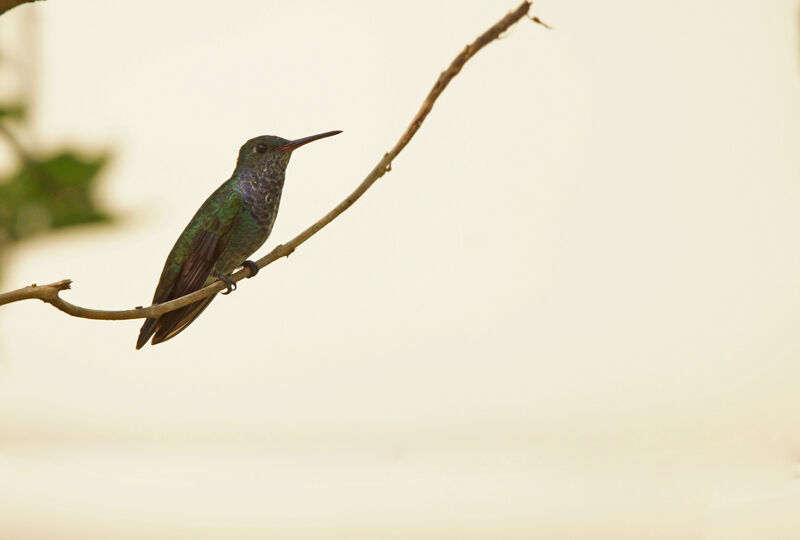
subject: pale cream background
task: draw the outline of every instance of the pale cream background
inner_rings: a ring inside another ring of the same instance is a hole
[[[32,301],[0,310],[0,539],[215,538],[618,538],[800,539],[800,159],[800,7],[796,1],[540,1],[534,11],[557,29],[551,33],[527,20],[475,57],[444,95],[419,134],[386,175],[357,205],[292,255],[214,303],[198,322],[173,342],[135,352],[139,322],[83,321]],[[101,197],[122,217],[115,226],[70,231],[27,244],[14,253],[3,288],[73,278],[68,300],[92,307],[127,308],[149,301],[166,254],[187,220],[208,194],[231,173],[239,144],[260,133],[297,137],[337,128],[344,134],[303,148],[292,159],[280,215],[266,250],[294,235],[342,199],[397,139],[436,77],[462,46],[516,5],[515,1],[413,2],[106,2],[53,0],[17,9],[0,19],[0,33],[36,13],[41,59],[36,92],[36,137],[49,148],[74,140],[91,149],[114,145],[116,157],[104,176]]]

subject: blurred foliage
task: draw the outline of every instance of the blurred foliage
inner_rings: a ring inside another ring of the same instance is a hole
[[[26,108],[20,104],[0,104],[0,144],[8,144],[17,158],[20,166],[8,176],[0,179],[0,258],[4,253],[4,248],[12,242],[17,242],[48,231],[78,225],[109,221],[109,214],[101,209],[93,198],[93,191],[99,174],[108,161],[108,154],[90,157],[68,150],[62,150],[49,154],[33,153],[24,148],[7,127],[12,121],[24,130]]]
[[[108,214],[99,209],[93,200],[91,190],[94,181],[106,162],[106,156],[95,158],[86,158],[64,151],[42,159],[25,158],[19,169],[8,178],[0,180],[0,232],[5,240],[17,241],[47,230],[109,220]]]
[[[98,206],[93,196],[99,175],[109,160],[107,151],[93,156],[64,148],[50,152],[27,146],[24,142],[31,130],[28,113],[31,105],[28,97],[35,82],[37,71],[30,68],[36,61],[35,52],[22,45],[14,57],[7,57],[0,50],[1,75],[10,81],[11,95],[4,95],[0,105],[0,145],[10,150],[9,156],[17,166],[4,176],[0,176],[0,274],[10,245],[47,232],[72,226],[110,221],[109,214]],[[30,20],[19,28],[18,36],[34,34]],[[0,0],[0,14],[4,9]],[[26,61],[20,60],[27,55]],[[18,0],[10,3],[18,4]]]
[[[21,105],[15,104],[6,104],[4,105],[0,105],[0,120],[9,118],[16,119],[23,119],[25,110]]]

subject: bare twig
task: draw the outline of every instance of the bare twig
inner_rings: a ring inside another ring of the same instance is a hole
[[[553,27],[544,22],[536,16],[531,15],[527,16],[534,22],[548,29],[553,30]]]
[[[391,170],[391,162],[406,146],[417,132],[438,98],[450,82],[461,70],[468,60],[484,47],[496,39],[529,12],[532,2],[524,1],[513,11],[509,13],[462,50],[441,74],[425,98],[420,108],[403,134],[391,150],[385,154],[354,191],[323,217],[288,242],[277,246],[265,256],[256,261],[257,267],[262,268],[283,257],[287,257],[298,247],[346,210],[368,190],[378,179]],[[41,286],[33,285],[0,295],[0,305],[27,299],[39,299],[72,316],[92,319],[117,320],[155,317],[195,302],[222,290],[226,287],[220,280],[188,295],[160,304],[128,310],[98,310],[81,307],[60,299],[59,292],[70,287],[70,279],[50,284]],[[243,268],[229,277],[235,282],[249,276],[251,270]]]

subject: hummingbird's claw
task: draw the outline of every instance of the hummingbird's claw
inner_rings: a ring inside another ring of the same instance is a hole
[[[248,268],[251,273],[246,277],[251,278],[257,275],[259,268],[257,264],[251,260],[247,260],[242,263],[242,267]]]
[[[215,270],[211,274],[226,285],[226,291],[220,293],[226,295],[232,292],[237,289],[237,284],[227,276],[223,275],[219,271]]]

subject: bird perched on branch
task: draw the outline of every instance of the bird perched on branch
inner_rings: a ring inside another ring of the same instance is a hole
[[[181,234],[167,257],[153,300],[153,304],[162,303],[185,295],[202,288],[218,279],[227,285],[226,295],[235,289],[235,284],[228,276],[238,267],[245,266],[250,269],[250,278],[258,272],[258,266],[248,259],[269,237],[277,214],[287,166],[292,152],[307,143],[341,133],[341,131],[331,131],[290,141],[273,135],[252,138],[241,147],[234,173],[202,205]],[[166,341],[181,332],[198,317],[214,298],[216,294],[155,318],[147,318],[140,330],[136,348],[142,348],[152,336],[152,345]]]

